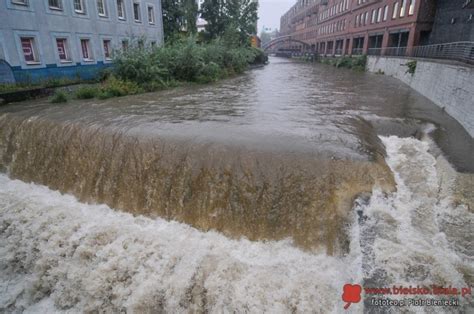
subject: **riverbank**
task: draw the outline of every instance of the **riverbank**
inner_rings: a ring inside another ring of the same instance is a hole
[[[94,98],[105,99],[156,91],[178,86],[186,83],[205,84],[241,74],[248,68],[266,64],[268,59],[260,49],[244,46],[230,45],[219,39],[206,43],[197,43],[194,37],[174,41],[161,47],[144,47],[143,43],[137,42],[131,43],[127,49],[113,52],[113,65],[100,73],[96,80],[96,85],[81,86],[71,94],[71,89],[57,88],[50,102],[56,103],[67,102],[70,98],[87,99]],[[7,102],[24,100],[28,97],[43,96],[51,93],[54,87],[63,87],[62,80],[53,80],[29,86],[24,84],[17,85],[6,85],[0,87],[0,96]],[[3,95],[1,91],[6,91]]]

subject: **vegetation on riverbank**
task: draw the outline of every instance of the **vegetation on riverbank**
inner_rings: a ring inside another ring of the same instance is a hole
[[[250,66],[265,64],[269,59],[262,50],[248,46],[241,46],[235,43],[232,36],[236,34],[230,34],[207,43],[198,42],[194,37],[178,40],[160,47],[145,47],[139,40],[124,51],[116,51],[114,55],[113,66],[102,73],[91,84],[77,88],[74,92],[64,93],[56,92],[49,100],[54,103],[67,102],[69,98],[84,99],[96,98],[103,99],[155,91],[172,87],[186,83],[210,83],[225,78],[242,73]],[[12,93],[36,89],[53,88],[80,83],[80,80],[60,79],[52,79],[32,84],[25,83],[17,84],[0,84],[0,93]]]
[[[356,71],[364,72],[366,68],[367,58],[366,54],[361,56],[357,56],[327,57],[321,57],[319,60],[320,63],[334,66],[337,68],[345,68],[352,69]]]
[[[250,0],[232,0],[226,1],[204,0],[200,12],[195,0],[164,0],[162,4],[163,16],[163,25],[165,33],[165,44],[161,47],[146,44],[145,38],[135,38],[127,49],[114,51],[113,66],[91,81],[85,82],[78,78],[76,82],[63,83],[56,79],[39,82],[0,85],[0,99],[3,95],[6,103],[49,95],[53,92],[52,88],[81,83],[97,83],[93,86],[70,87],[65,95],[76,99],[107,98],[152,91],[171,87],[183,83],[209,83],[241,73],[250,66],[266,64],[267,58],[262,50],[251,47],[251,36],[256,32],[258,2]],[[203,32],[197,32],[196,20],[200,13],[207,23]],[[51,99],[52,102],[63,102],[67,101],[63,94],[56,93]]]
[[[193,37],[171,43],[161,47],[154,47],[144,48],[138,43],[123,51],[117,52],[114,57],[114,66],[103,74],[103,80],[99,84],[80,87],[73,96],[78,99],[86,99],[95,98],[104,99],[160,90],[178,85],[182,83],[209,83],[244,72],[250,65],[266,64],[267,58],[261,50],[256,48],[235,46],[224,39],[216,40],[206,44],[198,43]],[[50,101],[58,102],[55,96]]]

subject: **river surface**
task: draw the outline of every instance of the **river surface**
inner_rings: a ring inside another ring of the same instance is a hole
[[[208,86],[189,86],[167,91],[106,100],[73,101],[59,106],[38,100],[0,107],[0,216],[0,311],[13,312],[91,311],[170,312],[343,312],[342,288],[345,283],[358,283],[365,287],[426,286],[466,288],[474,285],[474,222],[473,205],[474,141],[460,125],[433,103],[393,78],[273,58],[269,66]],[[459,297],[459,307],[404,307],[409,312],[467,312],[473,309],[472,296]],[[371,306],[372,295],[364,295],[362,303],[350,305],[349,312],[398,312],[393,308]],[[432,294],[429,298],[450,298]]]

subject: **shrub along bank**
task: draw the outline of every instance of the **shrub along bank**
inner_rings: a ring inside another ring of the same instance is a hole
[[[86,86],[78,89],[75,94],[76,98],[81,99],[98,98],[103,99],[159,90],[177,85],[181,83],[210,83],[234,75],[242,73],[251,65],[265,64],[268,59],[260,49],[249,47],[239,47],[226,45],[224,41],[216,40],[206,44],[198,44],[194,38],[189,38],[171,43],[161,47],[154,47],[144,48],[137,44],[130,47],[124,51],[117,52],[114,56],[114,65],[108,72],[104,73],[102,82],[94,86]],[[58,101],[53,96],[52,101]]]
[[[264,64],[269,60],[262,50],[250,47],[231,45],[228,41],[219,39],[206,43],[198,43],[194,37],[174,41],[160,47],[145,47],[138,41],[130,46],[124,51],[118,51],[114,53],[113,67],[105,70],[97,80],[98,84],[80,87],[73,94],[73,98],[82,99],[98,98],[103,99],[154,91],[175,86],[184,83],[210,83],[224,78],[243,73],[249,66]],[[55,103],[66,102],[70,96],[58,91],[50,100]],[[15,91],[15,89],[28,89],[28,86],[14,84],[3,88],[7,91]]]
[[[362,55],[360,56],[356,56],[348,57],[350,56],[338,57],[321,57],[319,60],[320,63],[336,66],[334,67],[338,68],[345,68],[352,69],[358,71],[365,71],[366,67],[367,60],[367,56],[366,55]]]

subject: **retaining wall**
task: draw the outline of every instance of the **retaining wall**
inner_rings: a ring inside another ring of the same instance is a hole
[[[417,66],[414,74],[407,73],[408,68],[406,63],[415,59],[391,57],[369,56],[367,63],[367,70],[370,72],[376,72],[383,71],[385,75],[392,76],[401,80],[445,110],[450,115],[456,119],[467,131],[474,138],[474,67],[456,63],[448,63],[429,60],[423,60],[417,59]]]

